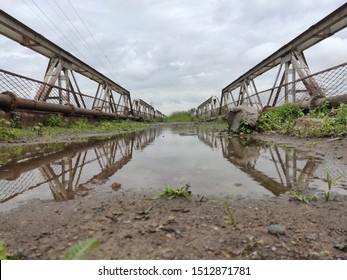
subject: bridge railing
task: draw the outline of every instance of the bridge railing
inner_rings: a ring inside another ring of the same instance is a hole
[[[221,106],[221,114],[224,115],[227,111],[230,108],[241,105],[255,106],[262,108],[265,106],[279,106],[289,102],[292,103],[296,103],[308,99],[310,95],[304,83],[306,79],[308,80],[313,78],[321,88],[326,97],[339,96],[347,93],[347,62],[336,66],[316,73],[308,76],[303,79],[298,79],[293,82],[288,83],[275,87],[247,96],[243,96],[242,98],[238,98],[239,93],[234,91],[224,95]]]
[[[46,103],[63,105],[71,105],[75,108],[80,108],[85,110],[106,112],[112,114],[116,117],[127,117],[132,114],[131,109],[126,106],[110,101],[96,97],[91,96],[75,91],[68,90],[60,87],[51,85],[37,80],[26,77],[0,69],[0,94],[7,91],[15,94],[17,97],[32,100],[34,100],[36,94],[44,87],[50,88],[50,95],[46,101]],[[98,107],[94,106],[99,103]]]

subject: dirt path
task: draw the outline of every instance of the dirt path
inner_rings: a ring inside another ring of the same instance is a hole
[[[257,200],[231,198],[226,205],[226,198],[216,197],[203,197],[193,193],[190,200],[182,198],[168,200],[158,203],[144,198],[153,198],[158,193],[132,193],[121,190],[99,192],[96,188],[90,190],[88,196],[81,196],[69,201],[60,202],[35,200],[27,203],[8,213],[0,213],[0,237],[8,246],[8,250],[25,259],[61,259],[66,249],[77,241],[93,237],[101,242],[89,258],[96,259],[106,258],[117,259],[347,259],[347,198],[333,194],[327,203],[323,196],[319,196],[317,201],[308,204],[293,200],[288,193],[279,197]],[[294,139],[276,135],[259,135],[255,138],[280,143],[308,150],[314,155],[347,166],[347,139],[328,141],[328,139],[312,139],[308,140]],[[233,215],[236,224],[231,224]]]
[[[90,257],[94,259],[108,258],[115,259],[347,259],[347,204],[344,197],[335,197],[327,203],[322,199],[310,205],[290,200],[288,196],[284,196],[265,200],[229,200],[229,208],[235,219],[234,226],[228,215],[224,199],[194,196],[189,200],[182,198],[168,200],[154,206],[154,201],[145,200],[143,195],[131,193],[115,192],[116,193],[90,195],[73,200],[59,203],[51,201],[34,201],[8,214],[1,214],[0,219],[1,226],[0,237],[9,245],[8,250],[26,259],[60,259],[67,248],[79,240],[95,238],[101,242]],[[340,249],[334,247],[341,244]],[[144,212],[152,206],[150,211]],[[147,194],[149,198],[154,196]]]

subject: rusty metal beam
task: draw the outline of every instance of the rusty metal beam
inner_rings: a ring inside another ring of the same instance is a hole
[[[21,110],[26,110],[44,112],[51,112],[67,114],[68,115],[85,116],[101,118],[119,119],[120,118],[132,118],[131,116],[117,115],[119,114],[96,110],[92,110],[81,108],[76,107],[70,104],[68,105],[49,103],[42,101],[20,98],[14,94],[10,92],[0,93],[0,107],[6,111]]]

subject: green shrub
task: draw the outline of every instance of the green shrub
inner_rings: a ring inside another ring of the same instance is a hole
[[[343,125],[347,126],[347,104],[341,103],[337,109],[337,113],[335,118],[337,123]]]
[[[11,127],[11,122],[7,121],[6,119],[0,118],[0,141],[4,141],[8,142],[12,140],[17,136],[18,132],[18,130]]]
[[[266,131],[277,130],[286,133],[292,128],[295,120],[300,117],[304,116],[303,110],[299,106],[295,104],[288,103],[281,106],[274,108],[273,110],[262,113],[259,118],[257,128],[260,131]]]
[[[331,109],[330,102],[327,100],[325,100],[320,106],[314,109],[309,111],[307,114],[308,117],[313,118],[323,119],[325,117],[330,113]]]
[[[46,119],[43,124],[47,127],[63,127],[67,124],[66,123],[62,115],[60,114],[50,114]]]
[[[87,119],[80,119],[78,120],[77,120],[72,123],[72,127],[74,128],[81,129],[83,130],[88,128],[89,127],[89,123]]]

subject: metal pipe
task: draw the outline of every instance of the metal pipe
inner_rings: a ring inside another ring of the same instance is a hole
[[[73,105],[65,105],[49,103],[41,101],[27,99],[16,97],[16,95],[10,92],[4,92],[0,94],[0,108],[6,111],[12,111],[16,109],[25,110],[45,112],[50,112],[61,113],[70,115],[87,116],[95,117],[99,118],[122,119],[134,119],[134,117],[130,116],[121,115],[116,113],[111,113],[105,112],[98,110],[92,110],[81,108],[74,107]]]

